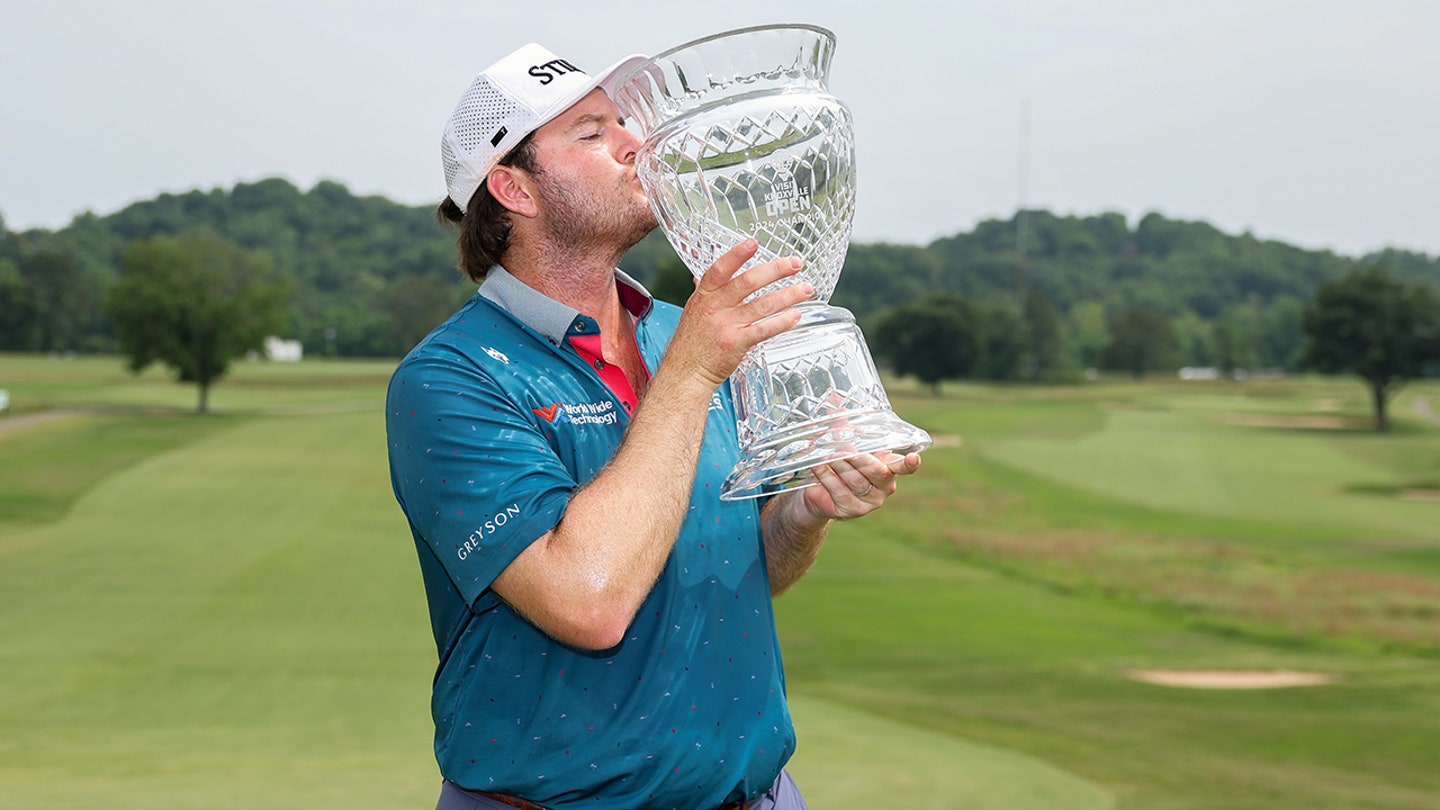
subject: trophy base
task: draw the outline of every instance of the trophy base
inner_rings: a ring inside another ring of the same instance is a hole
[[[927,432],[902,420],[890,410],[867,412],[845,412],[794,427],[749,450],[748,454],[732,471],[722,486],[719,498],[730,501],[761,497],[781,491],[808,487],[819,483],[811,468],[869,453],[893,452],[902,455],[927,449],[934,443]]]

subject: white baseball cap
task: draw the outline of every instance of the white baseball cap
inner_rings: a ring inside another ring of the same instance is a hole
[[[463,211],[495,165],[529,134],[549,122],[598,87],[613,97],[616,83],[647,58],[636,54],[625,58],[593,77],[536,43],[523,46],[477,75],[451,114],[442,136],[441,151],[448,196]]]

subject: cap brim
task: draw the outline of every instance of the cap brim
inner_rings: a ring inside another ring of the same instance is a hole
[[[618,61],[599,74],[599,83],[612,98],[618,85],[626,79],[631,72],[648,61],[649,57],[638,54],[633,54]]]
[[[535,126],[535,131],[560,115],[597,88],[602,90],[613,100],[617,84],[635,68],[648,61],[649,57],[637,54],[622,58],[602,71],[585,84],[578,87],[555,102],[539,119]]]

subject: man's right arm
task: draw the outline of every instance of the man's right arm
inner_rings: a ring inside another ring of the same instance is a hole
[[[732,374],[747,349],[795,325],[799,313],[785,310],[811,296],[809,284],[789,285],[747,302],[749,295],[799,271],[799,260],[789,259],[762,264],[735,275],[757,249],[752,239],[727,253],[702,277],[684,309],[677,330],[617,452],[599,474],[574,493],[558,526],[535,540],[492,583],[493,590],[522,615],[557,640],[584,649],[607,649],[619,643],[638,609],[662,571],[686,514],[712,393]]]

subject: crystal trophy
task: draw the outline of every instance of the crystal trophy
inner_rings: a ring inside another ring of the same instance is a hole
[[[742,457],[721,488],[721,499],[736,500],[817,484],[812,467],[866,453],[920,451],[932,445],[930,435],[894,414],[861,332],[850,311],[828,305],[848,250],[855,204],[855,166],[852,116],[847,106],[828,93],[826,81],[835,41],[831,31],[808,25],[777,25],[740,29],[696,40],[659,54],[634,69],[621,81],[615,101],[644,139],[636,160],[639,177],[667,239],[694,275],[699,277],[723,254],[748,237],[756,238],[760,248],[745,268],[793,254],[805,262],[801,273],[760,291],[808,280],[815,296],[799,305],[803,315],[798,325],[751,348],[730,380]]]

